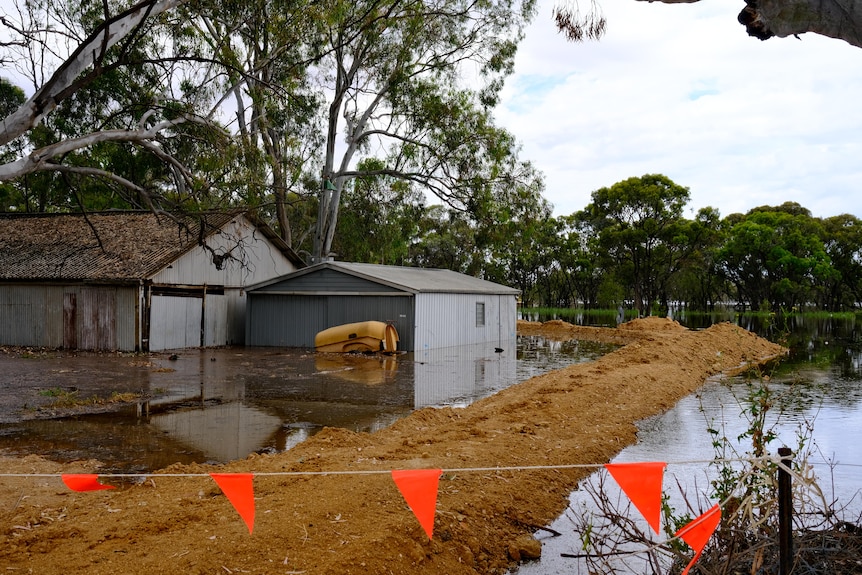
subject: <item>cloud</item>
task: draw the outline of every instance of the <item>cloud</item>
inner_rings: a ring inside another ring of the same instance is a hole
[[[748,37],[735,18],[742,6],[703,2],[670,5],[622,0],[601,0],[601,8],[610,24],[604,40],[581,44],[568,43],[554,28],[550,2],[543,3],[519,50],[515,74],[507,84],[496,118],[523,142],[523,155],[546,174],[546,196],[559,216],[585,208],[593,191],[632,176],[661,172],[692,191],[691,211],[710,205],[726,215],[762,205],[796,201],[822,217],[848,212],[862,217],[857,191],[862,189],[862,172],[858,171],[862,117],[858,112],[862,98],[862,51],[841,41],[809,34],[764,42]]]

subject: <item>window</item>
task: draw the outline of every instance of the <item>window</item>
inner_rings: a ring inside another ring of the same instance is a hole
[[[485,327],[485,302],[476,302],[476,327]]]

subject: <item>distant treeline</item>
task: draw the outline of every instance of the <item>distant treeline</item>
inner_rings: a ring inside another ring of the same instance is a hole
[[[367,193],[350,197],[345,203],[334,249],[339,259],[393,264],[449,268],[521,289],[524,306],[604,308],[666,309],[670,302],[680,303],[692,310],[711,310],[716,304],[731,302],[745,309],[764,311],[791,310],[810,305],[826,311],[854,310],[862,299],[862,221],[849,213],[821,219],[797,203],[757,207],[744,214],[731,214],[723,218],[715,208],[703,208],[690,220],[681,215],[690,198],[689,190],[658,174],[632,178],[594,192],[587,208],[568,216],[555,217],[539,192],[511,194],[483,207],[484,213],[472,214]]]

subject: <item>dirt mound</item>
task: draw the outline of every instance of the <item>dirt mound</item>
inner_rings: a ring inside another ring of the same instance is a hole
[[[657,331],[682,331],[687,329],[677,322],[666,317],[648,316],[650,317],[638,318],[621,324],[617,327],[623,330],[646,331],[656,332]]]
[[[93,462],[62,466],[33,459],[0,459],[1,473],[29,473],[25,478],[0,478],[0,501],[4,502],[0,535],[0,563],[10,570],[55,575],[81,571],[92,575],[170,573],[251,573],[464,575],[502,573],[520,556],[524,535],[556,518],[567,506],[569,493],[594,467],[573,468],[563,466],[605,463],[636,438],[635,421],[662,411],[696,389],[711,375],[782,354],[786,350],[728,323],[701,331],[588,330],[556,324],[545,332],[568,332],[634,342],[593,362],[578,364],[525,381],[462,409],[423,409],[374,434],[327,429],[283,454],[253,456],[224,466],[176,465],[165,471],[185,476],[152,475],[125,487],[117,477],[101,480],[119,485],[119,490],[76,494],[65,489],[58,478],[39,474],[96,471]],[[391,469],[442,468],[433,539],[429,540],[390,478]],[[253,536],[207,473],[254,473],[256,519]],[[523,324],[523,328],[543,333],[544,326]]]

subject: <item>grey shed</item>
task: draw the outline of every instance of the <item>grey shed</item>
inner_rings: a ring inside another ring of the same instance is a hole
[[[315,334],[327,328],[347,323],[374,320],[394,323],[400,337],[399,350],[415,351],[485,343],[498,345],[516,338],[517,289],[447,270],[337,262],[324,262],[272,280],[249,287],[246,322],[246,345],[313,348]]]

